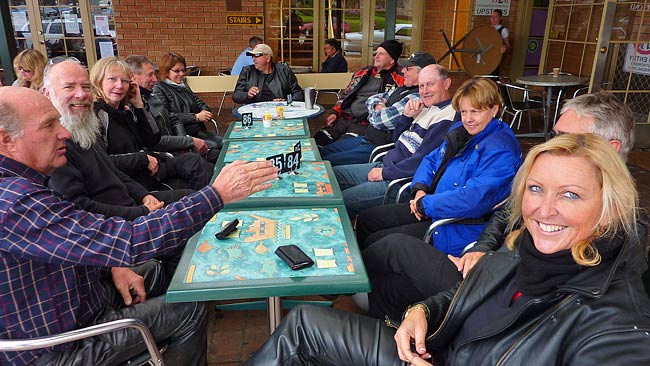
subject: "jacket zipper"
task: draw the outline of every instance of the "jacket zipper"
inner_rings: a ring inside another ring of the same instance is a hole
[[[533,326],[523,335],[509,347],[496,364],[495,366],[502,365],[505,360],[515,347],[523,341],[536,327],[536,326]],[[575,297],[573,294],[568,296],[556,305],[551,309],[546,312],[540,317],[540,321],[539,321],[534,325],[537,325],[542,319],[546,319],[546,315],[554,312]]]

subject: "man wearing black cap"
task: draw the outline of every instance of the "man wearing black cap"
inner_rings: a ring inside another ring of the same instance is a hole
[[[292,100],[303,101],[304,99],[303,91],[299,85],[296,76],[287,65],[273,62],[273,51],[268,45],[261,43],[255,46],[253,50],[246,53],[253,58],[253,65],[245,66],[240,73],[232,98],[235,103],[244,104],[268,101],[285,101],[288,95],[292,95]]]
[[[428,65],[436,63],[435,59],[430,53],[418,51],[414,53],[406,60],[402,59],[397,62],[402,68],[405,82],[402,86],[387,92],[377,94],[368,98],[365,103],[368,113],[367,119],[369,123],[363,136],[342,138],[331,144],[321,148],[321,156],[324,160],[328,160],[334,166],[367,163],[372,152],[375,147],[393,142],[393,131],[409,100],[419,98],[418,89],[418,76],[422,68]]]
[[[379,45],[372,66],[367,66],[354,73],[346,89],[345,96],[336,103],[326,121],[326,126],[315,134],[314,138],[319,146],[325,146],[337,140],[346,133],[355,136],[363,134],[368,124],[368,111],[365,105],[367,98],[378,93],[388,92],[404,84],[404,77],[399,70],[397,62],[402,52],[402,44],[394,40],[388,40]]]

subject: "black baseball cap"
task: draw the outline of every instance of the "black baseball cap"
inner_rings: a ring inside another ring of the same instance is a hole
[[[430,53],[418,51],[411,54],[408,59],[401,59],[397,61],[399,65],[408,67],[413,66],[418,66],[422,68],[428,65],[436,64],[436,60]]]

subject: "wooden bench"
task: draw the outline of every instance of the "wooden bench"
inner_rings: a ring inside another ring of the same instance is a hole
[[[329,93],[335,95],[337,99],[340,98],[340,92],[346,88],[353,74],[354,73],[305,73],[296,75],[299,84],[303,89],[306,87],[312,87],[321,93]],[[223,76],[186,76],[186,82],[195,93],[223,93],[217,114],[219,116],[227,94],[233,92],[239,76],[233,75],[225,75]]]

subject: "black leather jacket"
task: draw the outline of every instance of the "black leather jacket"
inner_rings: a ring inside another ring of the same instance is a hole
[[[455,365],[595,365],[600,364],[631,365],[650,365],[650,302],[643,288],[639,274],[645,269],[638,268],[639,262],[634,257],[643,256],[642,243],[635,237],[625,240],[616,259],[608,264],[590,267],[573,277],[551,294],[532,298],[512,318],[507,317],[461,341],[454,339],[456,332],[467,317],[486,297],[513,276],[520,260],[518,253],[509,251],[505,247],[497,252],[489,252],[458,286],[422,301],[430,309],[429,332],[426,349],[432,352],[439,362],[434,364]],[[454,341],[456,345],[455,350],[448,346]]]
[[[151,150],[177,153],[191,151],[194,147],[193,138],[187,135],[185,128],[178,118],[174,118],[170,117],[165,108],[163,101],[146,89],[140,87],[140,91],[145,105],[145,109],[149,111],[154,118],[161,132],[160,142]]]
[[[275,98],[280,98],[285,99],[290,93],[295,101],[304,101],[303,91],[298,83],[295,75],[288,66],[282,63],[274,63],[270,79],[266,84]],[[257,70],[254,65],[250,65],[243,68],[240,74],[234,91],[232,95],[233,101],[240,104],[246,104],[264,101],[259,99],[263,93],[257,94],[253,99],[249,99],[247,95],[250,88],[256,85],[261,91],[267,78],[262,72]]]
[[[209,106],[202,101],[187,85],[173,85],[163,80],[158,82],[154,87],[151,94],[161,100],[168,113],[170,118],[179,120],[183,125],[187,133],[191,136],[197,137],[198,132],[207,129],[203,123],[196,120],[196,114],[204,110],[210,111]]]

